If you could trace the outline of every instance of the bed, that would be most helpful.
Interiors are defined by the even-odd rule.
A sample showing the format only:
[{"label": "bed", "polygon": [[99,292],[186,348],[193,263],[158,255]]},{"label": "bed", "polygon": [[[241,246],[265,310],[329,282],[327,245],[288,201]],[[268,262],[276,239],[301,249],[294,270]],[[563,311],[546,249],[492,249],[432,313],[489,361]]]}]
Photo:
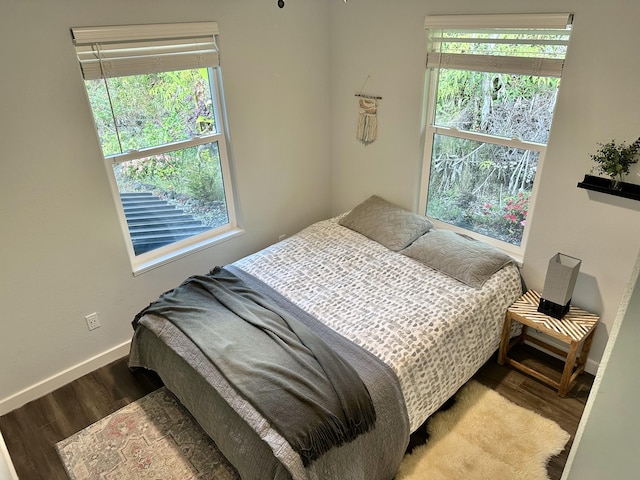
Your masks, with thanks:
[{"label": "bed", "polygon": [[224,267],[224,272],[297,318],[354,368],[369,392],[376,416],[373,427],[307,461],[285,438],[282,428],[253,403],[190,337],[163,316],[146,309],[136,318],[129,363],[131,368],[145,367],[158,373],[166,385],[189,410],[244,479],[344,479],[389,480],[394,477],[412,433],[449,398],[486,362],[498,347],[505,311],[523,293],[518,269],[509,257],[481,242],[434,227],[424,218],[395,206],[374,195],[347,213],[312,225],[297,234]]}]

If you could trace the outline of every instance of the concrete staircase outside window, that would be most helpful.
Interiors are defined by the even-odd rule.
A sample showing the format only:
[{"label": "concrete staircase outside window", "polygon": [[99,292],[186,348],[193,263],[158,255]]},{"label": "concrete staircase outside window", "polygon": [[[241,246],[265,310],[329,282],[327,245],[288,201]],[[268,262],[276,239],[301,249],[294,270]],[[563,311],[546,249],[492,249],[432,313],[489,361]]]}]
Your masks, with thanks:
[{"label": "concrete staircase outside window", "polygon": [[121,199],[134,249],[136,255],[188,238],[211,229],[212,227],[205,225],[201,222],[177,207],[161,199],[149,192],[141,193],[121,193]]}]

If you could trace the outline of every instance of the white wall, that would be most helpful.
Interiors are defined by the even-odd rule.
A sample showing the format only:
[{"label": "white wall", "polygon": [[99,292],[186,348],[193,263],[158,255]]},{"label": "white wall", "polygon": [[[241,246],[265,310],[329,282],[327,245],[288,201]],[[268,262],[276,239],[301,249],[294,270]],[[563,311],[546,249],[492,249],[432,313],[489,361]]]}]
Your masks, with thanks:
[{"label": "white wall", "polygon": [[13,465],[2,435],[0,431],[0,480],[17,480],[18,478]]},{"label": "white wall", "polygon": [[[1,141],[0,202],[0,414],[108,360],[126,353],[133,315],[160,294],[194,273],[201,273],[273,243],[281,233],[290,234],[329,215],[329,80],[328,5],[314,0],[294,0],[279,10],[275,1],[253,0],[136,0],[84,1],[64,0],[0,1],[0,53],[2,76],[0,83],[0,129]],[[132,276],[68,28],[78,26],[196,21],[217,20],[220,30],[221,59],[231,138],[231,152],[245,235],[135,277]],[[98,311],[103,327],[89,333],[84,315]]]},{"label": "white wall", "polygon": [[637,454],[640,450],[640,417],[637,410],[640,393],[640,378],[636,371],[638,363],[637,347],[640,341],[640,280],[636,275],[640,269],[640,256],[635,268],[636,278],[631,283],[631,293],[625,298],[612,332],[613,341],[608,344],[571,451],[568,463],[563,476],[563,480],[581,480],[626,479],[637,478],[640,471],[640,459]]},{"label": "white wall", "polygon": [[[374,192],[407,208],[416,208],[423,142],[421,136],[425,50],[424,17],[428,14],[575,12],[574,26],[546,159],[543,169],[522,273],[530,288],[542,289],[549,259],[558,252],[581,258],[582,264],[573,299],[575,305],[601,314],[602,322],[595,335],[588,368],[593,373],[602,355],[619,305],[638,253],[640,233],[640,202],[577,189],[576,185],[591,168],[590,155],[600,143],[614,138],[633,142],[640,134],[640,97],[637,80],[640,73],[640,56],[637,52],[637,20],[640,16],[640,2],[633,0],[610,0],[604,9],[601,2],[576,0],[539,0],[535,2],[449,0],[351,1],[347,3],[331,2],[332,128],[332,213],[343,212]],[[368,76],[365,92],[383,97],[378,107],[378,140],[365,148],[355,138],[358,109],[355,96]],[[640,177],[633,175],[629,180],[640,184]]]}]

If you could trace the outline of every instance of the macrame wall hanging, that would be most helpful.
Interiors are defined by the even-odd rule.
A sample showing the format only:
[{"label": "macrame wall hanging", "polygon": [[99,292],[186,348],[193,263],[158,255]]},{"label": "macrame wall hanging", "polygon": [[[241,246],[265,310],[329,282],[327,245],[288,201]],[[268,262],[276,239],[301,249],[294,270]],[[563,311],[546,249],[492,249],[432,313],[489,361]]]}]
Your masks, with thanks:
[{"label": "macrame wall hanging", "polygon": [[[382,100],[382,97],[359,93],[355,95],[359,98],[359,113],[357,133],[356,138],[365,145],[367,145],[373,142],[377,139],[377,114],[378,100]],[[369,77],[369,75],[362,86],[361,93]]]}]

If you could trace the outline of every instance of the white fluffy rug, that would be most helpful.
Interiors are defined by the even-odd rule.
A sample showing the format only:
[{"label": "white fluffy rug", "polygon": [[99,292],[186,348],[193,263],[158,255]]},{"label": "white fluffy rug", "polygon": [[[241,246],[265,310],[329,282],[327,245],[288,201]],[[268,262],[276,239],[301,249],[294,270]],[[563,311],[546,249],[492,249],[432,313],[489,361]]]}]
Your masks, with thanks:
[{"label": "white fluffy rug", "polygon": [[548,480],[546,465],[549,458],[561,452],[571,436],[554,422],[509,401],[494,391],[472,380],[457,394],[455,403],[452,408],[437,413],[428,423],[429,440],[426,445],[417,448],[404,458],[395,480]]}]

